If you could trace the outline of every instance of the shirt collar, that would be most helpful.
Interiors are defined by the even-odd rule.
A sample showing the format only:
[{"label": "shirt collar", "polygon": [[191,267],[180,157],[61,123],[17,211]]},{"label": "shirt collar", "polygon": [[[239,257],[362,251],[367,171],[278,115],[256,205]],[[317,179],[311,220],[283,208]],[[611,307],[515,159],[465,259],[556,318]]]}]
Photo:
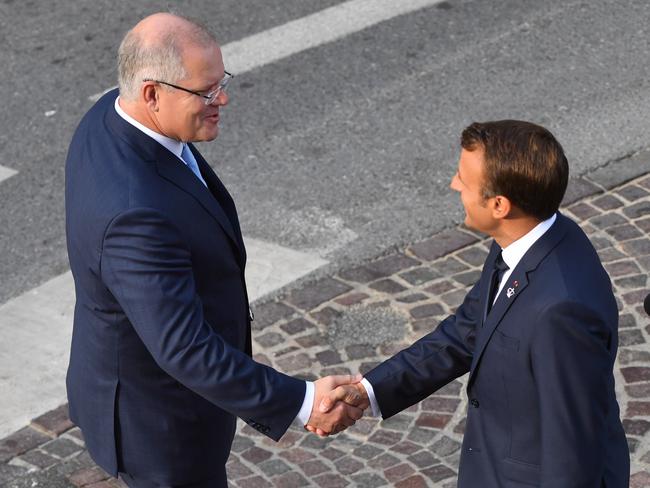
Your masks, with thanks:
[{"label": "shirt collar", "polygon": [[502,251],[502,257],[510,270],[513,270],[526,253],[533,245],[553,224],[556,219],[557,215],[555,212],[550,218],[541,222],[526,234],[506,247]]},{"label": "shirt collar", "polygon": [[127,114],[119,105],[119,96],[116,98],[114,103],[116,112],[126,121],[156,141],[182,160],[181,155],[183,147],[183,143],[158,133],[145,126]]}]

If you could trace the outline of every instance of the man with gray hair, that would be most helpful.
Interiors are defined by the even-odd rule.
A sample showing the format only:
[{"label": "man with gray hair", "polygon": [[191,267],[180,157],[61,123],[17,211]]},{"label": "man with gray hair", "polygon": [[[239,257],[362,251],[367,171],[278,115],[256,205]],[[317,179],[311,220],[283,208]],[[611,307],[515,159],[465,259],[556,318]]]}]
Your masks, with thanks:
[{"label": "man with gray hair", "polygon": [[232,76],[225,71],[219,46],[207,29],[176,15],[161,13],[147,17],[126,34],[119,50],[119,97],[116,89],[105,94],[83,118],[71,142],[66,165],[66,227],[69,258],[76,288],[76,306],[67,386],[71,419],[81,427],[91,457],[114,477],[119,474],[130,487],[227,487],[225,465],[234,435],[237,417],[277,441],[294,420],[318,426],[324,432],[335,433],[351,425],[362,415],[362,409],[340,403],[330,415],[312,410],[333,387],[356,380],[352,376],[328,377],[312,383],[289,377],[251,359],[251,315],[244,277],[246,255],[234,203],[224,186],[191,142],[212,140],[218,136],[220,111],[229,101],[225,90]]}]

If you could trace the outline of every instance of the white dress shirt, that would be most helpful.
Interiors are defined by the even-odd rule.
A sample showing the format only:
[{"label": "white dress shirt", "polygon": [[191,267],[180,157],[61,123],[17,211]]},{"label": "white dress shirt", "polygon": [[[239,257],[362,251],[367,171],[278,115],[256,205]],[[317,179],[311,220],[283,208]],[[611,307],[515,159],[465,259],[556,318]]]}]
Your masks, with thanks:
[{"label": "white dress shirt", "polygon": [[[116,112],[126,121],[153,139],[171,152],[187,165],[181,156],[183,147],[183,143],[165,136],[154,131],[145,126],[127,114],[119,105],[119,95],[114,102]],[[313,382],[306,382],[305,396],[300,411],[293,422],[300,422],[301,425],[306,425],[310,417],[314,401],[315,389]],[[205,181],[199,176],[204,185]]]},{"label": "white dress shirt", "polygon": [[[502,250],[502,257],[508,268],[501,278],[498,290],[493,301],[497,299],[509,277],[517,265],[532,246],[552,226],[556,219],[556,214],[553,214],[550,218],[541,222],[526,234],[503,249]],[[375,396],[373,388],[369,381],[364,378],[361,381],[367,392],[370,402],[373,416],[381,416],[381,412]]]}]

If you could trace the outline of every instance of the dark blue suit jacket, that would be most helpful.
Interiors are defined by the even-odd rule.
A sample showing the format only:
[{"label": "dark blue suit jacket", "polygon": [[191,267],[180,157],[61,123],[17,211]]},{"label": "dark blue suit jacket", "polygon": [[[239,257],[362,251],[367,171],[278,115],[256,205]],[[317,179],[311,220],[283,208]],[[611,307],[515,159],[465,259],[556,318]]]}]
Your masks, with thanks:
[{"label": "dark blue suit jacket", "polygon": [[[488,256],[480,279],[454,314],[441,323],[438,328],[366,375],[372,385],[384,418],[389,417],[426,397],[453,379],[470,371],[467,390],[470,401],[459,471],[459,488],[508,488],[534,486],[549,488],[628,488],[629,454],[615,395],[613,370],[617,349],[618,312],[609,279],[587,237],[574,222],[559,214],[556,222],[529,250],[513,271],[484,324],[481,321],[490,272],[500,249],[495,242]],[[507,288],[514,290],[508,298]]]},{"label": "dark blue suit jacket", "polygon": [[250,320],[244,274],[246,256],[235,207],[226,189],[199,153],[192,147],[208,190],[183,162],[162,146],[121,118],[114,109],[115,90],[104,96],[83,118],[72,140],[66,165],[66,217],[68,252],[76,290],[73,336],[67,384],[71,420],[80,426],[93,459],[108,472],[116,476],[118,470],[163,484],[184,484],[209,478],[224,468],[234,434],[237,415],[273,439],[279,439],[296,416],[304,398],[304,383],[251,360]]}]

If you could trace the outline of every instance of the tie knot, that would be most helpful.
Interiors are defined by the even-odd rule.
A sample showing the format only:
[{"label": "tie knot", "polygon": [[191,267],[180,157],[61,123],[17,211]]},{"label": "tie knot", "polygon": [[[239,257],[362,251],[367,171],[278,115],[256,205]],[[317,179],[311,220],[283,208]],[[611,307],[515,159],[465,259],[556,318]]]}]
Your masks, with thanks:
[{"label": "tie knot", "polygon": [[508,265],[505,262],[502,257],[502,253],[500,252],[497,257],[494,263],[494,268],[498,270],[499,272],[503,272],[509,269]]}]

